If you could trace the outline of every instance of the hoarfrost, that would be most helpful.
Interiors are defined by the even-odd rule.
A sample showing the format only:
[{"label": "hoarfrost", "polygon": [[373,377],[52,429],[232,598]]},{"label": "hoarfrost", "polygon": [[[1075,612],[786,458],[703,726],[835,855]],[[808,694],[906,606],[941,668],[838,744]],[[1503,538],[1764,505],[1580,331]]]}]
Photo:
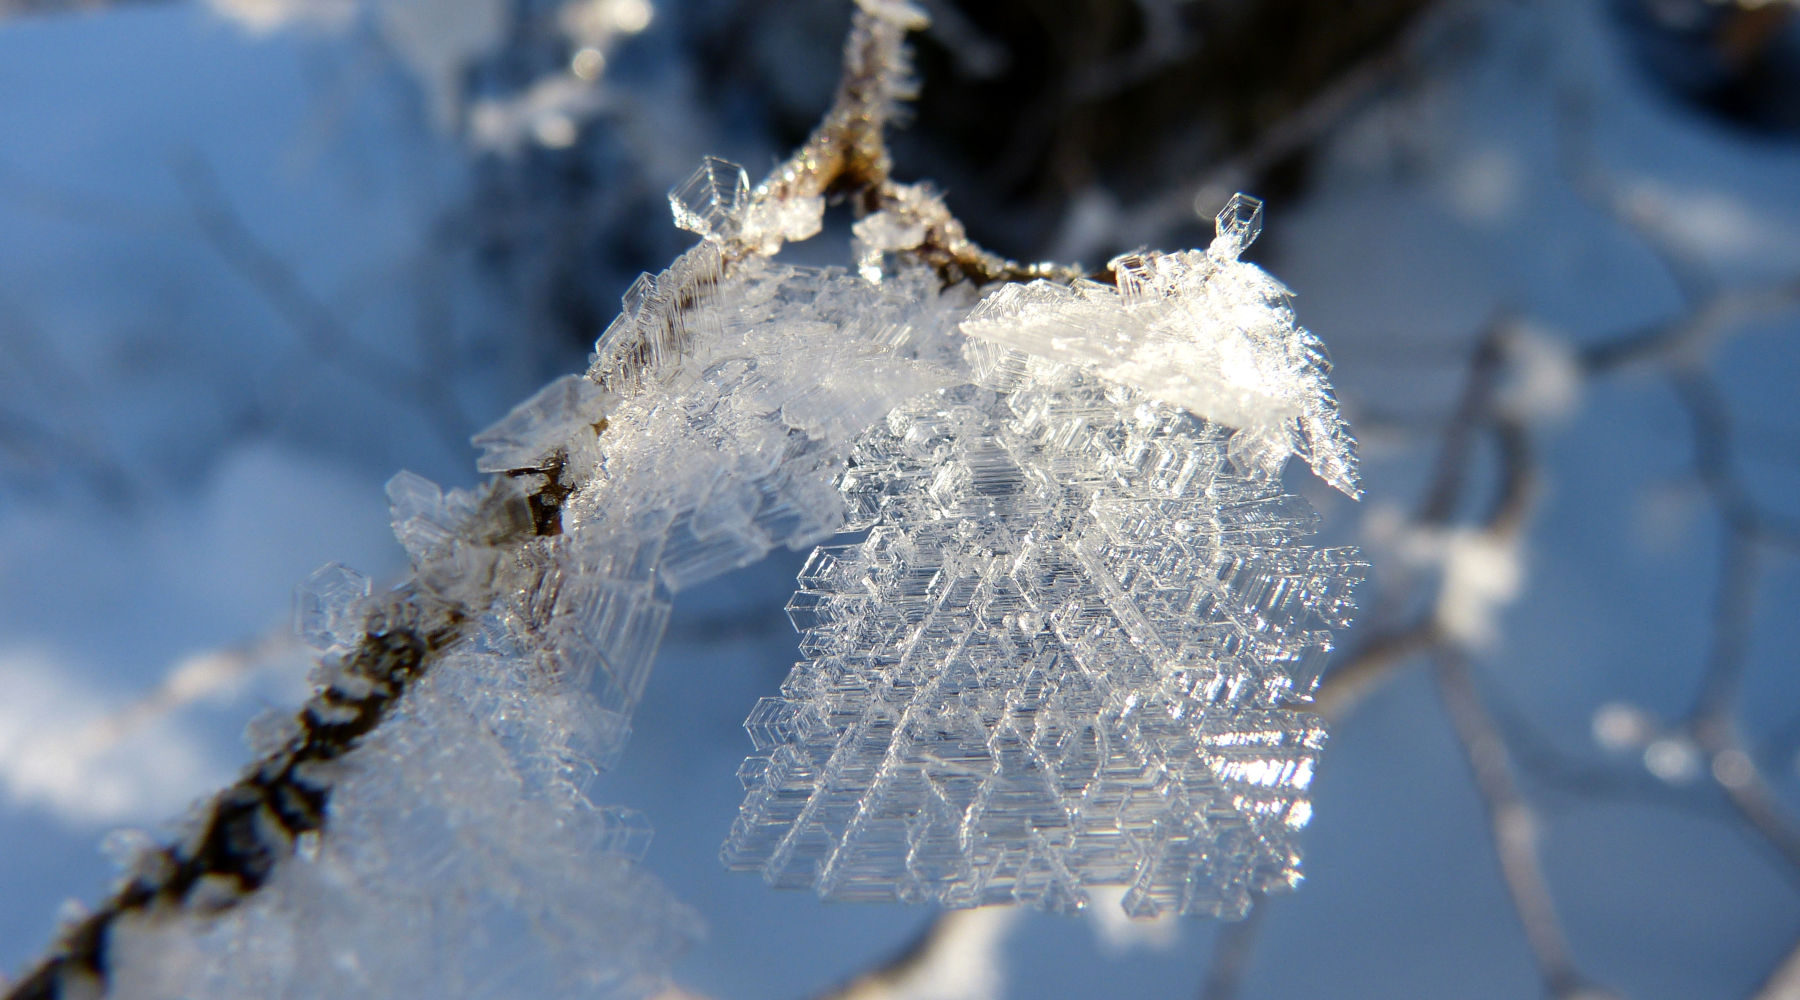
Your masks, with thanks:
[{"label": "hoarfrost", "polygon": [[[620,319],[598,343],[592,372],[557,380],[477,437],[487,484],[451,492],[408,472],[388,484],[396,534],[412,559],[413,580],[395,592],[372,596],[367,579],[338,565],[319,570],[296,593],[296,626],[325,654],[314,678],[320,691],[296,725],[258,725],[259,765],[196,817],[182,845],[136,860],[127,878],[178,883],[197,857],[218,868],[184,885],[182,905],[128,906],[111,921],[109,961],[117,996],[390,996],[645,995],[655,990],[672,956],[697,933],[698,919],[635,865],[649,838],[642,816],[593,804],[583,790],[623,747],[677,591],[787,546],[807,547],[842,528],[845,502],[833,486],[853,438],[904,400],[957,379],[957,324],[975,299],[966,289],[946,293],[923,267],[873,285],[840,269],[796,267],[752,257],[727,265],[711,239],[630,290]],[[716,218],[740,233],[743,211]]]},{"label": "hoarfrost", "polygon": [[[823,202],[803,185],[752,190],[740,167],[714,160],[670,197],[677,221],[703,238],[665,271],[632,284],[585,374],[558,379],[476,438],[485,484],[448,492],[410,472],[389,482],[394,528],[412,563],[412,578],[384,594],[342,566],[316,572],[296,597],[298,628],[322,652],[313,697],[293,723],[257,726],[258,762],[191,818],[175,846],[135,851],[114,901],[70,932],[64,951],[24,984],[78,987],[100,969],[123,997],[647,995],[699,922],[636,865],[649,839],[644,818],[588,799],[588,780],[617,759],[678,592],[783,547],[804,548],[848,529],[864,537],[814,551],[790,607],[807,658],[747,722],[758,751],[739,772],[748,790],[725,860],[834,897],[1081,908],[1095,889],[1122,888],[1126,913],[1243,913],[1251,894],[1299,879],[1293,834],[1311,814],[1306,792],[1325,731],[1304,706],[1363,567],[1348,550],[1308,547],[1316,515],[1277,483],[1287,455],[1301,453],[1335,486],[1354,491],[1352,446],[1331,401],[1322,349],[1294,320],[1281,286],[1236,256],[1260,226],[1260,206],[1234,200],[1210,250],[1119,259],[1115,285],[947,283],[943,263],[981,259],[928,187],[889,187],[895,204],[859,224],[857,272],[782,264],[766,255],[817,230]],[[864,0],[869,37],[895,47],[910,4]]]},{"label": "hoarfrost", "polygon": [[1302,709],[1336,627],[1345,624],[1361,565],[1349,550],[1305,547],[1317,516],[1260,469],[1231,466],[1229,430],[1082,369],[974,342],[968,346],[979,381],[937,391],[897,409],[856,441],[841,487],[864,541],[815,549],[790,608],[806,659],[748,722],[758,751],[740,772],[749,794],[723,854],[732,867],[760,869],[774,885],[813,887],[829,898],[930,900],[957,907],[1016,901],[1054,910],[1083,907],[1093,886],[1129,886],[1122,903],[1129,914],[1245,912],[1251,892],[1294,884],[1299,876],[1291,834],[1311,815],[1306,793],[1325,730]]},{"label": "hoarfrost", "polygon": [[1218,214],[1218,236],[1207,251],[1127,254],[1111,262],[1114,284],[1037,282],[1004,286],[989,296],[962,327],[968,335],[1041,356],[1081,365],[1113,381],[1131,385],[1235,432],[1229,446],[1234,462],[1248,470],[1272,474],[1294,453],[1304,457],[1320,477],[1352,497],[1359,495],[1354,447],[1329,384],[1330,362],[1320,341],[1296,322],[1286,287],[1237,255],[1261,232],[1261,202],[1239,195]]}]

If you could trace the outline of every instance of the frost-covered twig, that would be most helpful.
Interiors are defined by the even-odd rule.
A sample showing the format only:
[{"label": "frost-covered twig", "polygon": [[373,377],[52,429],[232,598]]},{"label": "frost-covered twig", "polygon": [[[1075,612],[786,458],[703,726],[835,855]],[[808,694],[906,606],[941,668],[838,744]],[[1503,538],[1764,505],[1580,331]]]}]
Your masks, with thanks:
[{"label": "frost-covered twig", "polygon": [[181,842],[142,857],[112,899],[68,929],[52,954],[11,989],[8,1000],[53,1000],[106,989],[109,964],[108,945],[114,924],[128,915],[191,907],[203,913],[223,908],[259,888],[297,838],[322,830],[329,791],[320,770],[352,750],[383,718],[407,685],[427,667],[430,658],[457,637],[467,618],[455,608],[401,590],[371,616],[363,642],[343,662],[342,681],[318,693],[299,714],[299,735],[268,757],[254,763],[238,781],[215,797],[196,817],[192,833]]},{"label": "frost-covered twig", "polygon": [[[466,643],[477,614],[498,596],[485,588],[514,585],[482,572],[447,552],[436,576],[392,592],[364,610],[363,621],[348,623],[350,638],[289,736],[192,818],[192,832],[172,846],[148,851],[107,902],[63,932],[50,954],[8,991],[8,1000],[49,1000],[105,988],[113,961],[111,942],[117,924],[188,911],[203,915],[235,907],[256,892],[301,839],[321,833],[327,818],[334,762],[358,748],[410,687],[450,649]],[[904,28],[917,19],[905,5],[889,4],[858,13],[846,55],[846,83],[826,126],[784,175],[808,190],[763,191],[758,204],[798,208],[801,223],[779,218],[764,229],[774,240],[806,235],[806,214],[814,231],[823,193],[849,175],[849,187],[885,176],[886,154],[878,131],[891,103],[902,94]],[[412,493],[396,494],[396,518],[412,517],[428,527],[426,545],[459,548],[458,534],[479,542],[491,559],[517,560],[530,540],[562,533],[561,506],[575,489],[560,459],[543,468],[501,471],[456,525],[437,522],[444,517]],[[230,259],[244,266],[321,352],[375,379],[391,367],[379,358],[357,358],[331,316],[265,252],[222,205],[205,175],[187,176],[198,219]],[[665,309],[692,309],[713,286],[718,271],[703,264],[670,270]],[[614,377],[632,377],[650,356],[634,349],[619,357]],[[732,235],[737,257],[763,248],[764,236],[754,247]]]},{"label": "frost-covered twig", "polygon": [[[904,37],[927,23],[924,12],[905,0],[860,0],[842,78],[832,107],[808,141],[749,194],[755,206],[787,206],[791,212],[834,195],[854,195],[860,213],[890,212],[895,227],[913,231],[905,244],[878,247],[903,251],[932,265],[947,282],[968,280],[978,284],[1046,278],[1069,281],[1086,275],[1081,268],[1047,263],[1021,264],[993,254],[972,241],[961,223],[927,184],[904,185],[891,180],[892,162],[883,134],[899,101],[913,96],[915,87]],[[754,237],[766,240],[772,229],[760,226]]]},{"label": "frost-covered twig", "polygon": [[[1091,887],[1119,887],[1127,912],[1242,913],[1251,892],[1293,886],[1322,726],[1304,704],[1363,567],[1353,551],[1307,546],[1317,515],[1279,487],[1286,458],[1299,453],[1334,487],[1357,495],[1354,446],[1335,407],[1322,344],[1296,323],[1284,287],[1238,256],[1260,230],[1260,202],[1234,198],[1207,249],[1119,258],[1108,286],[1070,269],[1012,265],[976,248],[930,188],[893,184],[880,128],[905,86],[904,34],[921,19],[905,2],[859,0],[837,104],[802,153],[753,191],[742,169],[714,160],[670,199],[678,222],[703,242],[631,288],[585,374],[559,378],[476,438],[485,484],[448,493],[408,472],[389,482],[395,530],[413,560],[412,580],[380,596],[352,571],[330,566],[309,580],[319,690],[291,724],[256,730],[257,760],[169,846],[143,849],[112,899],[74,927],[10,998],[66,997],[108,986],[123,967],[144,994],[555,992],[578,980],[640,995],[694,923],[635,867],[648,831],[636,814],[594,806],[583,786],[623,742],[677,591],[769,553],[866,528],[865,542],[816,550],[791,609],[810,657],[750,719],[759,751],[739,772],[749,793],[724,853],[727,864],[848,897],[1081,908]],[[770,260],[783,243],[818,233],[826,197],[844,195],[859,210],[857,275]],[[437,954],[491,908],[529,926],[532,951],[488,942],[523,985],[493,983],[480,948]],[[315,305],[290,281],[274,284],[319,336]],[[404,936],[379,933],[421,911],[429,922]]]}]

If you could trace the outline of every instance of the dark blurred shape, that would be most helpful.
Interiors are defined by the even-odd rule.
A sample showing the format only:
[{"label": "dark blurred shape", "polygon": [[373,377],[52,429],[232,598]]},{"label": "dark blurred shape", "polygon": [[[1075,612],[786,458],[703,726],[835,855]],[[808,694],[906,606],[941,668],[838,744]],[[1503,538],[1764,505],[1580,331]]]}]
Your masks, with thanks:
[{"label": "dark blurred shape", "polygon": [[[1097,184],[1126,205],[1149,193],[1196,185],[1209,169],[1238,157],[1341,81],[1402,43],[1409,28],[1435,0],[926,0],[934,25],[917,42],[917,65],[923,84],[910,127],[894,138],[901,170],[928,162],[954,209],[979,239],[1004,253],[1028,257],[1043,253],[1073,195]],[[772,123],[793,143],[811,127],[829,83],[844,13],[836,3],[754,0],[724,8],[706,45],[710,89],[741,92],[745,73],[770,100]],[[1281,197],[1305,186],[1310,145],[1276,159],[1251,180],[1260,195]]]},{"label": "dark blurred shape", "polygon": [[[1387,79],[1414,23],[1440,0],[923,0],[934,23],[914,44],[922,93],[894,143],[902,176],[931,175],[979,240],[1008,255],[1032,259],[1050,253],[1074,198],[1096,188],[1120,206],[1194,189],[1225,163],[1235,167],[1230,183],[1276,198],[1304,189],[1312,147],[1328,131],[1294,126],[1326,94],[1366,94],[1369,82]],[[479,193],[467,217],[451,223],[521,297],[550,340],[587,345],[612,313],[629,262],[672,253],[659,186],[635,173],[613,128],[583,128],[578,141],[563,149],[535,145],[479,162]],[[839,0],[686,0],[670,26],[698,56],[696,89],[729,131],[774,135],[777,149],[803,142],[836,85],[839,46],[852,6]],[[554,0],[521,0],[499,53],[476,68],[468,83],[473,94],[520,92],[568,60],[571,49],[552,27]],[[619,225],[622,204],[635,223]]]},{"label": "dark blurred shape", "polygon": [[1614,6],[1638,66],[1658,89],[1694,110],[1741,129],[1772,136],[1800,137],[1800,8],[1787,0],[1765,0],[1756,3],[1713,0],[1617,0]]},{"label": "dark blurred shape", "polygon": [[[920,46],[920,64],[928,84],[919,103],[919,118],[937,156],[956,156],[989,196],[1005,201],[1059,199],[1097,181],[1122,194],[1189,183],[1199,171],[1246,148],[1361,62],[1390,45],[1431,0],[1215,0],[1203,3],[1169,0],[953,0],[960,17],[1007,58],[996,66],[972,65],[934,32]],[[1305,151],[1276,163],[1264,179],[1268,196],[1285,193],[1305,182]]]}]

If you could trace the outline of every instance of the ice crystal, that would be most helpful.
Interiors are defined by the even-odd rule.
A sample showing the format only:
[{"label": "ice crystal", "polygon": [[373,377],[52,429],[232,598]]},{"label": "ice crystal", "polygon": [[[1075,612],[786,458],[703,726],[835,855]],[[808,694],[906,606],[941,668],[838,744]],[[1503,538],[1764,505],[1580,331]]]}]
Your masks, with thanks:
[{"label": "ice crystal", "polygon": [[807,658],[748,721],[758,751],[740,772],[749,792],[724,853],[729,865],[762,870],[775,885],[809,885],[830,898],[932,900],[959,907],[1012,900],[1060,910],[1084,905],[1092,886],[1125,885],[1128,912],[1242,913],[1250,892],[1297,881],[1297,856],[1289,836],[1311,813],[1305,792],[1325,733],[1318,719],[1297,709],[1347,613],[1359,564],[1348,550],[1305,548],[1316,515],[1260,469],[1238,472],[1227,459],[1230,430],[1070,365],[973,346],[983,380],[935,392],[898,409],[857,441],[841,487],[863,541],[814,550],[790,607]]},{"label": "ice crystal", "polygon": [[[1244,913],[1252,892],[1293,884],[1300,875],[1292,834],[1311,816],[1307,790],[1325,730],[1304,708],[1363,567],[1351,550],[1308,547],[1316,516],[1300,498],[1282,495],[1277,477],[1290,454],[1301,454],[1333,485],[1355,494],[1354,446],[1335,410],[1322,346],[1295,322],[1285,288],[1238,256],[1261,229],[1261,202],[1240,195],[1219,214],[1218,237],[1207,251],[1128,255],[1113,262],[1114,282],[1002,284],[965,318],[960,379],[897,408],[855,441],[840,487],[861,540],[814,550],[789,608],[807,659],[746,720],[756,751],[739,772],[748,794],[722,854],[727,864],[834,898],[928,900],[958,907],[1013,900],[1055,910],[1086,906],[1092,889],[1121,886],[1127,913]],[[880,282],[892,251],[916,247],[925,235],[902,214],[878,213],[857,224],[860,272]]]},{"label": "ice crystal", "polygon": [[[1258,229],[1257,207],[1234,201],[1210,250],[1120,258],[1115,282],[947,287],[930,253],[973,253],[933,192],[920,185],[857,224],[857,273],[769,260],[781,243],[818,230],[820,194],[751,189],[741,168],[713,160],[670,198],[678,222],[703,238],[664,272],[633,283],[585,374],[559,378],[476,438],[485,484],[449,491],[408,472],[388,483],[395,533],[411,559],[412,577],[383,594],[343,566],[318,571],[296,595],[297,627],[322,654],[314,696],[293,720],[255,727],[256,764],[195,816],[176,846],[136,852],[123,890],[47,973],[70,983],[99,967],[122,997],[646,995],[697,921],[636,866],[649,830],[637,814],[592,803],[584,789],[624,744],[677,592],[783,547],[806,548],[847,529],[863,537],[814,551],[790,607],[806,658],[747,721],[758,753],[739,772],[748,791],[725,860],[837,898],[1083,906],[1094,888],[1121,888],[1128,913],[1242,913],[1250,893],[1299,878],[1292,834],[1310,815],[1306,791],[1325,732],[1304,706],[1361,567],[1349,551],[1307,546],[1316,516],[1277,484],[1286,457],[1298,452],[1340,489],[1355,489],[1351,443],[1335,413],[1319,343],[1295,324],[1280,284],[1236,256]],[[909,3],[862,0],[873,16],[915,18]]]},{"label": "ice crystal", "polygon": [[1239,464],[1271,473],[1291,455],[1302,455],[1320,477],[1353,497],[1358,494],[1354,445],[1340,416],[1328,379],[1330,364],[1322,344],[1295,320],[1287,289],[1265,272],[1237,257],[1261,229],[1261,203],[1239,196],[1218,215],[1218,237],[1207,251],[1130,254],[1112,261],[1114,284],[1037,282],[1004,286],[986,299],[962,327],[971,336],[1048,358],[1072,362],[1235,430],[1229,447]]},{"label": "ice crystal", "polygon": [[697,933],[698,919],[636,865],[647,843],[644,820],[628,811],[594,806],[578,791],[582,741],[605,740],[606,717],[573,691],[547,691],[508,660],[476,645],[439,663],[351,758],[314,780],[331,781],[330,824],[324,834],[305,834],[261,890],[225,909],[236,889],[223,879],[208,889],[219,912],[203,918],[158,907],[133,913],[113,925],[110,950],[111,996],[123,1000],[277,996],[325,1000],[355,996],[402,998],[569,996],[641,997],[655,992],[673,956]]},{"label": "ice crystal", "polygon": [[747,200],[750,186],[747,172],[739,165],[714,157],[708,157],[687,182],[670,191],[668,198],[677,226],[706,238],[722,234],[727,226],[741,216],[743,203]]},{"label": "ice crystal", "polygon": [[362,631],[366,600],[371,594],[372,582],[366,575],[334,562],[318,569],[295,589],[295,633],[315,649],[323,650],[353,644]]},{"label": "ice crystal", "polygon": [[[324,655],[314,677],[319,693],[295,721],[257,726],[258,766],[197,815],[183,843],[142,860],[129,877],[173,885],[196,857],[222,869],[180,889],[183,907],[129,903],[111,917],[108,961],[122,997],[588,995],[627,998],[652,993],[672,954],[695,935],[697,919],[635,866],[649,835],[643,818],[589,801],[586,778],[611,765],[625,741],[677,591],[786,546],[804,549],[841,529],[846,506],[833,484],[857,435],[905,400],[959,379],[958,324],[975,298],[967,289],[944,292],[928,268],[893,274],[878,286],[839,269],[790,266],[753,256],[727,261],[744,246],[709,237],[659,275],[642,277],[626,295],[620,319],[601,337],[590,372],[556,380],[476,438],[487,483],[449,492],[410,472],[388,483],[394,527],[412,562],[412,578],[397,590],[375,595],[362,575],[335,565],[316,572],[296,593],[296,626]],[[741,237],[747,207],[717,221]]]}]

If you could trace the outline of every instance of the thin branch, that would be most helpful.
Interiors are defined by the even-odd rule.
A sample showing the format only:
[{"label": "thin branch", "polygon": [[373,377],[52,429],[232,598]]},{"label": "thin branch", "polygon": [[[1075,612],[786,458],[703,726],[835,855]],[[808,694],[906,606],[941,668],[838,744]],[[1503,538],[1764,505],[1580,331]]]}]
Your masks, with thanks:
[{"label": "thin branch", "polygon": [[1742,736],[1736,712],[1754,616],[1759,546],[1775,546],[1800,551],[1800,521],[1762,508],[1739,478],[1734,459],[1734,435],[1728,405],[1703,365],[1717,345],[1728,336],[1756,322],[1800,310],[1800,275],[1748,288],[1723,288],[1653,229],[1618,196],[1620,186],[1599,163],[1585,138],[1591,109],[1575,94],[1564,96],[1559,115],[1559,142],[1568,181],[1584,199],[1635,235],[1671,277],[1689,307],[1680,316],[1602,341],[1581,352],[1582,365],[1591,378],[1650,363],[1666,367],[1691,424],[1694,474],[1719,511],[1724,526],[1710,646],[1695,703],[1685,725],[1709,762],[1708,774],[1746,826],[1785,861],[1790,875],[1800,875],[1800,826],[1773,789]]},{"label": "thin branch", "polygon": [[1335,662],[1324,676],[1316,692],[1312,709],[1329,722],[1342,721],[1365,698],[1387,681],[1398,668],[1415,658],[1436,648],[1441,640],[1433,623],[1427,617],[1405,627],[1371,636],[1345,656]]},{"label": "thin branch", "polygon": [[[1503,370],[1504,353],[1501,348],[1505,321],[1496,317],[1476,342],[1456,409],[1441,436],[1435,467],[1414,514],[1413,523],[1436,527],[1448,523],[1465,500],[1473,437],[1491,422],[1492,399]],[[1404,625],[1380,630],[1327,669],[1315,694],[1314,710],[1329,721],[1340,720],[1403,665],[1445,640],[1429,608]],[[1523,509],[1513,510],[1528,497],[1529,467],[1522,450],[1502,450],[1503,474],[1488,529],[1505,517],[1507,532],[1522,530]]]},{"label": "thin branch", "polygon": [[1724,289],[1698,297],[1681,315],[1603,340],[1584,348],[1579,359],[1590,374],[1601,375],[1642,364],[1659,362],[1690,364],[1703,357],[1727,335],[1757,321],[1772,318],[1800,309],[1800,275],[1754,286]]},{"label": "thin branch", "polygon": [[1757,544],[1766,539],[1782,540],[1787,526],[1757,509],[1735,473],[1731,447],[1732,431],[1726,406],[1710,380],[1696,374],[1682,374],[1675,379],[1680,398],[1689,412],[1693,435],[1693,463],[1695,474],[1719,508],[1724,527],[1719,564],[1718,591],[1713,604],[1712,639],[1688,728],[1710,762],[1709,775],[1748,826],[1790,867],[1792,874],[1800,875],[1800,825],[1778,798],[1743,738],[1736,714],[1755,617],[1755,599],[1758,588]]},{"label": "thin branch", "polygon": [[1753,996],[1752,1000],[1800,1000],[1800,944],[1797,944],[1781,961],[1765,980]]},{"label": "thin branch", "polygon": [[940,913],[917,939],[888,962],[821,996],[818,1000],[950,1000],[990,996],[998,992],[1003,944],[1021,913],[1017,906],[989,906],[965,910],[947,910]]},{"label": "thin branch", "polygon": [[1266,919],[1267,900],[1258,898],[1244,920],[1221,925],[1214,944],[1211,960],[1199,994],[1199,1000],[1233,1000],[1240,995],[1243,982],[1248,972],[1255,947]]},{"label": "thin branch", "polygon": [[1434,659],[1433,676],[1488,814],[1492,839],[1506,885],[1548,994],[1557,1000],[1611,996],[1609,992],[1598,988],[1578,969],[1562,926],[1538,854],[1538,817],[1521,792],[1502,735],[1484,705],[1464,660],[1455,651],[1443,650]]},{"label": "thin branch", "polygon": [[390,594],[381,610],[371,614],[364,639],[344,657],[340,682],[322,687],[298,713],[294,738],[274,753],[249,765],[239,779],[206,804],[192,836],[138,859],[125,883],[93,913],[64,930],[48,955],[5,994],[5,1000],[53,1000],[104,993],[108,985],[110,935],[115,922],[130,914],[185,910],[206,914],[231,907],[262,887],[299,837],[324,829],[330,786],[319,784],[317,766],[342,758],[385,718],[402,693],[429,668],[434,658],[459,639],[470,617],[466,612],[410,587]]},{"label": "thin branch", "polygon": [[427,423],[455,453],[463,450],[471,425],[441,379],[427,376],[367,347],[347,329],[330,307],[316,297],[280,258],[261,243],[226,200],[215,175],[203,161],[190,158],[177,173],[200,230],[223,261],[246,279],[293,329],[315,357],[349,377],[366,383],[384,396],[397,392],[410,398],[428,418]]}]

